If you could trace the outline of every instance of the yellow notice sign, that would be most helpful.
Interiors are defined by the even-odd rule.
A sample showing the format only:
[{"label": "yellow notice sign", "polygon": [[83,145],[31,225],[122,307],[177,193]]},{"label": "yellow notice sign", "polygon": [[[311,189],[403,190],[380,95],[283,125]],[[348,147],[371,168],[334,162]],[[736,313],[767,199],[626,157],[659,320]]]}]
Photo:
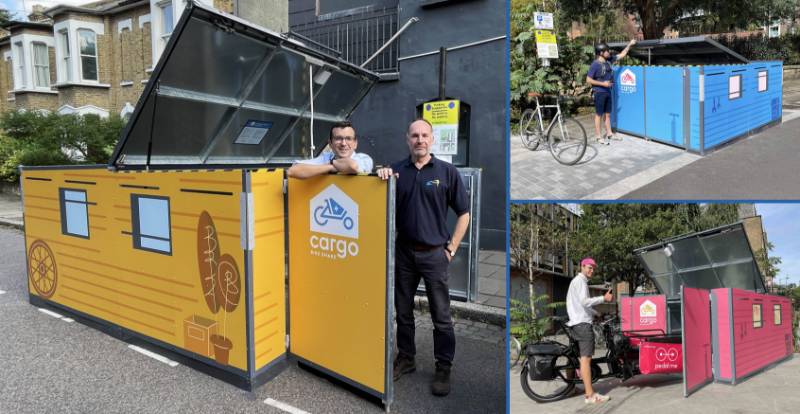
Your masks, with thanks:
[{"label": "yellow notice sign", "polygon": [[558,58],[558,51],[556,37],[552,31],[546,30],[535,30],[534,33],[537,46],[537,54],[539,58],[544,59]]},{"label": "yellow notice sign", "polygon": [[288,188],[290,214],[288,223],[289,237],[290,348],[292,354],[335,373],[380,395],[386,393],[387,266],[387,182],[375,177],[327,175],[304,180],[289,179]]},{"label": "yellow notice sign", "polygon": [[447,100],[443,101],[435,101],[426,103],[423,108],[423,118],[433,125],[434,144],[431,151],[437,155],[456,155],[458,151],[458,127],[459,119],[460,101],[456,100]]}]

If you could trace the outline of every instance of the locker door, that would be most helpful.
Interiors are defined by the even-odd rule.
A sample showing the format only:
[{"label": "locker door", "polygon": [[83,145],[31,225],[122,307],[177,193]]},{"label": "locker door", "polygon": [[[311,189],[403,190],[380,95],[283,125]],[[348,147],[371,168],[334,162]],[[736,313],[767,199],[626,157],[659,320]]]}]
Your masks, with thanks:
[{"label": "locker door", "polygon": [[646,92],[645,105],[647,109],[646,117],[646,133],[647,137],[673,145],[684,146],[684,90],[683,67],[646,67]]},{"label": "locker door", "polygon": [[684,397],[688,397],[692,393],[713,380],[711,365],[711,324],[709,291],[704,289],[690,288],[681,286],[681,309],[683,332],[682,338],[683,350],[683,382]]},{"label": "locker door", "polygon": [[289,274],[289,353],[299,361],[382,399],[388,407],[393,398],[391,358],[393,331],[394,200],[394,181],[383,181],[373,176],[343,176],[329,175],[304,180],[288,179]]}]

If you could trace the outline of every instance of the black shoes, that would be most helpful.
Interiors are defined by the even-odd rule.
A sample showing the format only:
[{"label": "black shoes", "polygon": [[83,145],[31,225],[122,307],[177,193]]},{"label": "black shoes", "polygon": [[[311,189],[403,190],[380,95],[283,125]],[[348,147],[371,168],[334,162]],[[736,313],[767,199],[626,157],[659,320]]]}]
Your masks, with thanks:
[{"label": "black shoes", "polygon": [[414,372],[416,368],[414,359],[410,358],[400,355],[398,355],[395,360],[393,366],[393,380],[396,381],[403,375],[405,374]]},{"label": "black shoes", "polygon": [[[436,362],[436,371],[431,386],[431,391],[434,396],[447,396],[450,392],[450,378],[451,366],[442,364]],[[405,374],[415,372],[416,368],[414,359],[404,356],[398,355],[394,361],[393,366],[393,380],[396,381]]]},{"label": "black shoes", "polygon": [[437,362],[436,366],[436,370],[433,381],[431,384],[431,391],[433,395],[438,396],[445,396],[449,394],[450,390],[450,376],[451,366],[447,365],[443,365]]}]

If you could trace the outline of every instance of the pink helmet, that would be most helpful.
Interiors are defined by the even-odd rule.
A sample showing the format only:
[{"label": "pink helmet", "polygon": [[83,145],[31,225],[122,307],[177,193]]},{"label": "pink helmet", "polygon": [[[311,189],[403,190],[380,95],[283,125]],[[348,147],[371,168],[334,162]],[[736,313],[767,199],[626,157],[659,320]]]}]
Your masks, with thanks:
[{"label": "pink helmet", "polygon": [[597,267],[596,262],[591,257],[587,257],[583,259],[582,259],[580,264],[583,266],[590,265],[594,267]]}]

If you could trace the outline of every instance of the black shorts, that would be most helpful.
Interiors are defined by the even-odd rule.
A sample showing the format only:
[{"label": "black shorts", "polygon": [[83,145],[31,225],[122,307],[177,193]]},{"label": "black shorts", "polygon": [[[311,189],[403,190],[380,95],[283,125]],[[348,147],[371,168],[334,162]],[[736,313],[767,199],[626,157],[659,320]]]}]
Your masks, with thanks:
[{"label": "black shorts", "polygon": [[611,94],[607,92],[599,92],[595,91],[594,96],[595,110],[597,115],[601,115],[612,112],[612,101]]},{"label": "black shorts", "polygon": [[583,357],[593,357],[595,346],[595,336],[591,324],[587,323],[580,323],[570,328],[571,334],[578,343],[579,345],[579,354]]}]

